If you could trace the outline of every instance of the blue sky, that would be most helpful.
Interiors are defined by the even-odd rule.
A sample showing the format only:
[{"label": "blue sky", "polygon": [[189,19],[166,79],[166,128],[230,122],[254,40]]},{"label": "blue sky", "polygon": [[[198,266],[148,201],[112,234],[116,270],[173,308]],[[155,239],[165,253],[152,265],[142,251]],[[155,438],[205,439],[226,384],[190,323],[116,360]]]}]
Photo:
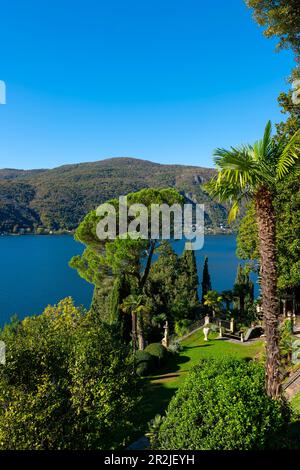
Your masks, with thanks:
[{"label": "blue sky", "polygon": [[36,1],[12,0],[1,4],[0,54],[0,79],[7,83],[7,105],[0,105],[0,167],[21,168],[48,168],[70,163],[99,160],[110,157],[129,156],[164,163],[176,163],[211,166],[213,148],[253,141],[260,136],[267,119],[277,122],[283,118],[277,104],[278,93],[287,88],[286,80],[293,65],[292,55],[288,52],[274,53],[275,41],[265,39],[242,0],[216,0],[212,2],[201,0],[54,0]]}]

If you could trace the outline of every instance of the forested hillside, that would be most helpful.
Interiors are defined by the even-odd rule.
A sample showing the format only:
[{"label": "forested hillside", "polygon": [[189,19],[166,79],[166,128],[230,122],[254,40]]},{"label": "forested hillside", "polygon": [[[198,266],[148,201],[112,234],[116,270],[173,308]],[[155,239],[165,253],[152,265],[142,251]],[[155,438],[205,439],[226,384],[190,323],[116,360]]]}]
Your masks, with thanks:
[{"label": "forested hillside", "polygon": [[212,200],[201,188],[202,184],[209,180],[214,173],[212,169],[198,167],[177,165],[164,165],[142,160],[130,158],[113,158],[96,162],[67,165],[49,170],[22,170],[6,169],[0,170],[0,233],[31,231],[40,232],[44,230],[72,230],[76,228],[86,213],[108,199],[147,187],[175,187],[193,200],[205,204],[206,214],[206,226],[214,229],[219,228],[221,224],[226,224],[227,212],[226,208]]}]

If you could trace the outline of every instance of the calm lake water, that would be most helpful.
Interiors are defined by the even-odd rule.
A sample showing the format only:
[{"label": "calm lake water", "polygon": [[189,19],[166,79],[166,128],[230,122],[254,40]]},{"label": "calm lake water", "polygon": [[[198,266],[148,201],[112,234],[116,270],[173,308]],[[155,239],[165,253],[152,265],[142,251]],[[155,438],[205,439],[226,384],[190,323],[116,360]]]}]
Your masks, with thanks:
[{"label": "calm lake water", "polygon": [[[28,315],[39,314],[49,304],[54,304],[66,296],[72,296],[77,305],[89,306],[92,294],[92,286],[79,277],[76,271],[69,267],[68,263],[72,256],[82,253],[84,246],[78,243],[70,236],[48,236],[0,236],[0,257],[1,261],[0,284],[0,326],[8,321],[13,314],[17,314],[20,319]],[[209,267],[212,280],[212,288],[220,291],[232,288],[234,282],[238,260],[235,255],[236,243],[234,236],[220,235],[206,236],[204,247],[201,251],[196,252],[198,269],[201,277],[205,255],[209,257]],[[174,244],[175,252],[182,252],[184,241],[179,241]]]}]

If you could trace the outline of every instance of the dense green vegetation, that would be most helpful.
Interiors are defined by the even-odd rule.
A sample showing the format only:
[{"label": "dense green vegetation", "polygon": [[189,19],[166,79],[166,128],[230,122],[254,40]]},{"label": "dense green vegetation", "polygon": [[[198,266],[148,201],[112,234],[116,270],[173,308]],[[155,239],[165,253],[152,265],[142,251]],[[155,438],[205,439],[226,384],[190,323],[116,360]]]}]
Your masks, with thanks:
[{"label": "dense green vegetation", "polygon": [[114,158],[96,162],[68,165],[49,170],[24,171],[18,170],[0,170],[0,232],[18,232],[22,229],[28,229],[42,233],[43,229],[52,230],[74,230],[87,213],[109,199],[145,188],[173,187],[186,194],[186,196],[200,203],[205,203],[207,227],[218,228],[221,223],[226,224],[227,212],[225,207],[213,201],[201,188],[202,184],[206,182],[213,175],[214,170],[191,166],[169,165],[163,165],[137,159],[127,158]]},{"label": "dense green vegetation", "polygon": [[[255,144],[215,151],[217,171],[189,166],[163,165],[128,158],[65,166],[51,170],[0,170],[0,233],[19,233],[23,231],[76,230],[76,239],[85,245],[84,254],[73,258],[69,264],[86,280],[95,286],[90,311],[75,307],[70,297],[48,308],[39,316],[26,318],[20,322],[15,318],[0,331],[0,340],[6,343],[6,364],[0,366],[0,450],[121,449],[145,432],[150,419],[149,435],[153,450],[254,450],[299,447],[299,437],[290,442],[289,428],[297,419],[281,395],[281,381],[293,366],[294,338],[291,318],[281,322],[278,295],[300,292],[300,173],[296,168],[300,151],[300,110],[293,105],[290,93],[278,96],[283,112],[289,114],[287,121],[277,125],[277,134],[272,137],[270,122],[266,127],[263,138]],[[203,265],[201,303],[198,294],[198,275],[194,252],[187,250],[179,257],[168,243],[153,239],[148,226],[148,239],[121,237],[119,231],[114,239],[100,240],[95,230],[101,218],[94,208],[107,201],[115,207],[119,218],[117,196],[127,194],[128,204],[182,204],[187,200],[204,203],[206,208],[206,227],[216,228],[225,223],[230,206],[229,218],[233,221],[240,207],[244,213],[245,198],[251,199],[239,230],[237,252],[241,259],[252,261],[244,267],[239,266],[233,289],[219,293],[212,288],[207,257]],[[290,47],[299,59],[299,0],[246,0],[258,23],[266,27],[265,35],[279,37],[279,48]],[[258,315],[249,269],[260,272],[263,319]],[[242,344],[244,332],[253,324],[258,327],[258,336],[265,328],[266,338]],[[203,315],[210,315],[205,324],[210,331],[208,340],[203,337]],[[299,393],[292,399],[292,408],[299,413],[300,397]],[[298,77],[298,66],[290,78]]]},{"label": "dense green vegetation", "polygon": [[126,443],[133,427],[133,418],[139,397],[138,383],[133,371],[133,362],[128,350],[111,328],[96,317],[74,307],[71,299],[65,299],[56,306],[47,308],[40,316],[27,318],[21,322],[16,321],[4,328],[0,335],[1,340],[6,341],[7,357],[6,365],[0,367],[0,449],[20,450],[29,449],[107,449],[119,447]]},{"label": "dense green vegetation", "polygon": [[[92,308],[104,320],[118,327],[124,341],[132,341],[133,349],[144,349],[145,342],[150,343],[157,340],[161,340],[162,321],[168,321],[171,333],[175,328],[176,322],[183,320],[194,321],[199,313],[198,284],[198,276],[194,253],[190,250],[184,252],[181,257],[175,254],[168,242],[152,239],[135,239],[120,237],[118,233],[115,239],[108,239],[100,240],[96,234],[97,224],[106,216],[98,216],[95,211],[91,211],[79,226],[75,235],[77,240],[85,244],[86,248],[83,254],[72,259],[70,265],[77,270],[82,277],[95,286],[95,291]],[[149,208],[153,204],[167,204],[171,206],[175,203],[183,205],[184,198],[174,189],[154,189],[150,188],[126,195],[128,206],[139,203]],[[118,199],[108,201],[115,209],[119,218],[119,208]],[[103,285],[106,286],[106,307],[103,313]],[[149,222],[149,238],[151,231]],[[100,291],[101,298],[97,300]],[[128,216],[128,223],[132,219]]]},{"label": "dense green vegetation", "polygon": [[234,220],[239,210],[241,200],[247,196],[253,203],[259,243],[260,275],[261,294],[266,336],[266,364],[267,390],[270,396],[280,396],[280,375],[279,371],[280,361],[278,322],[280,309],[277,292],[278,277],[277,266],[277,245],[276,235],[277,215],[274,205],[274,201],[279,184],[285,184],[288,177],[294,178],[299,161],[300,147],[300,129],[291,138],[284,136],[276,140],[272,135],[271,121],[265,127],[263,138],[251,145],[247,144],[228,149],[216,149],[215,154],[215,161],[218,173],[206,186],[210,194],[222,201],[228,201],[231,205],[229,220]]},{"label": "dense green vegetation", "polygon": [[272,37],[276,36],[279,40],[277,47],[281,49],[285,48],[292,49],[294,53],[298,56],[300,55],[299,19],[300,13],[300,6],[298,0],[245,0],[248,6],[253,9],[255,18],[260,25],[265,27],[265,33],[266,37]]},{"label": "dense green vegetation", "polygon": [[152,371],[153,375],[144,379],[143,397],[140,403],[140,412],[136,420],[137,427],[141,431],[135,435],[138,436],[147,429],[147,423],[157,415],[163,416],[167,408],[170,401],[177,391],[183,384],[192,369],[202,360],[218,359],[221,360],[225,358],[252,360],[261,360],[264,347],[263,341],[259,340],[249,343],[243,343],[219,340],[216,333],[211,333],[209,343],[205,342],[202,328],[191,335],[180,343],[180,348],[177,354],[169,354],[166,362],[159,371]]},{"label": "dense green vegetation", "polygon": [[249,450],[273,448],[277,446],[282,447],[282,442],[276,442],[276,434],[282,433],[289,420],[289,410],[283,403],[273,400],[266,394],[264,384],[264,371],[262,366],[253,362],[239,361],[231,359],[213,360],[203,360],[192,370],[184,383],[170,402],[165,418],[161,423],[157,433],[152,436],[152,447],[156,449],[171,450],[183,449],[196,450]]},{"label": "dense green vegetation", "polygon": [[[274,200],[274,205],[276,213],[277,245],[278,286],[282,293],[285,289],[296,289],[300,284],[300,172],[292,175],[283,183],[278,184],[277,194]],[[240,226],[237,239],[237,255],[243,259],[258,260],[258,251],[259,247],[258,236],[258,231],[253,206],[250,206]]]}]

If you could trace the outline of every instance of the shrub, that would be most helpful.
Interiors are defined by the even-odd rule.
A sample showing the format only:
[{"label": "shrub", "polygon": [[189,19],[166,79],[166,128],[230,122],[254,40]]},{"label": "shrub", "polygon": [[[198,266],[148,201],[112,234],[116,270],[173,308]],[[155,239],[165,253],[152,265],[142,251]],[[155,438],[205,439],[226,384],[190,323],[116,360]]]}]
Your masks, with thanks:
[{"label": "shrub", "polygon": [[202,360],[198,366],[192,370],[185,382],[170,402],[166,416],[152,442],[157,442],[156,449],[168,450],[252,450],[276,447],[275,434],[282,430],[290,418],[290,411],[287,405],[282,402],[274,400],[265,394],[264,385],[264,368],[256,363],[233,359],[225,360],[211,360]]},{"label": "shrub", "polygon": [[183,350],[183,346],[181,345],[180,341],[177,340],[173,342],[169,345],[168,351],[173,354],[177,354]]},{"label": "shrub", "polygon": [[145,376],[149,374],[154,368],[154,358],[149,352],[143,351],[137,351],[136,354],[136,372],[138,376]]},{"label": "shrub", "polygon": [[118,339],[108,325],[103,324],[94,316],[81,311],[74,306],[72,301],[69,297],[53,307],[47,307],[43,314],[36,317],[28,317],[18,324],[6,326],[0,333],[0,339],[5,341],[7,350],[6,364],[0,367],[0,450],[109,449],[119,447],[127,443],[131,436],[139,394],[138,379],[132,372],[133,363],[127,348]]},{"label": "shrub", "polygon": [[183,319],[175,322],[175,332],[179,337],[183,336],[189,332],[189,328],[192,324],[192,321],[187,319]]},{"label": "shrub", "polygon": [[167,354],[167,350],[162,344],[158,343],[153,343],[149,345],[145,348],[145,352],[149,353],[150,355],[154,357],[154,359],[156,367],[160,367],[163,363],[165,359]]}]

